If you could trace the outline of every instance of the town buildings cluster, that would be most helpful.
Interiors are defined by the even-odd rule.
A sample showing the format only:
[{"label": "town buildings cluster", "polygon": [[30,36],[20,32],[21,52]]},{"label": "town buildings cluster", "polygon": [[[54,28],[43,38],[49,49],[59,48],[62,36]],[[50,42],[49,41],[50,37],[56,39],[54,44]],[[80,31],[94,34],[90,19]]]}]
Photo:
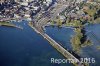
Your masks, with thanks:
[{"label": "town buildings cluster", "polygon": [[[67,11],[65,9],[64,15],[69,16],[72,18],[73,18],[77,19],[81,17],[88,18],[90,18],[90,15],[86,15],[83,10],[88,10],[89,7],[87,6],[83,6],[85,7],[81,8],[80,3],[84,2],[87,3],[91,3],[95,4],[99,3],[99,0],[55,0],[55,3],[53,3],[53,0],[0,0],[0,17],[3,18],[22,18],[20,17],[29,18],[31,20],[30,18],[34,18],[32,17],[41,11],[44,12],[47,10],[48,10],[48,9],[51,5],[52,4],[56,4],[54,5],[60,4],[64,4],[68,6],[67,9]],[[65,16],[58,14],[60,15],[56,15],[59,16],[62,21],[66,20],[65,19]],[[69,10],[71,12],[68,13]],[[54,6],[53,8],[55,8]],[[48,15],[50,15],[49,13]],[[84,16],[85,14],[85,17]]]},{"label": "town buildings cluster", "polygon": [[0,0],[0,17],[9,18],[13,18],[14,17],[19,18],[23,17],[30,18],[36,14],[41,10],[45,10],[49,8],[47,7],[51,6],[49,5],[52,4],[52,0],[43,0],[45,1],[41,0]]}]

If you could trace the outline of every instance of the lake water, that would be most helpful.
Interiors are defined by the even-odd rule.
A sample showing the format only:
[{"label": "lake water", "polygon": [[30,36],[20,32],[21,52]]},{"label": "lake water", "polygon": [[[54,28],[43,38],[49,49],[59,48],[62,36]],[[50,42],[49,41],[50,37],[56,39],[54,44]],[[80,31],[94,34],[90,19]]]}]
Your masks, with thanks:
[{"label": "lake water", "polygon": [[[84,48],[80,49],[82,50],[80,56],[84,58],[95,58],[96,63],[95,61],[95,63],[91,63],[90,66],[100,66],[100,50],[97,49],[97,46],[100,46],[100,24],[96,24],[94,25],[90,25],[86,26],[87,35],[89,39],[93,42],[93,45],[92,46],[88,46]],[[71,35],[75,35],[74,34],[73,30],[69,28],[64,28],[52,27],[48,27],[46,28],[47,30],[46,31],[48,35],[52,37],[53,39],[59,43],[61,43],[62,46],[68,48],[66,49],[72,50],[72,47],[70,42],[71,36]],[[92,33],[96,36],[91,35]]]},{"label": "lake water", "polygon": [[[64,57],[51,46],[44,38],[32,30],[27,24],[28,23],[24,21],[24,22],[19,23],[15,23],[15,24],[23,26],[24,29],[22,30],[15,28],[8,27],[4,27],[0,26],[0,66],[73,66],[73,65],[68,63],[66,64],[51,64],[51,63],[50,59],[53,58],[64,59]],[[56,0],[53,0],[53,3],[50,5],[53,5]],[[3,9],[3,6],[2,7]]]},{"label": "lake water", "polygon": [[[0,66],[72,66],[74,65],[67,63],[69,64],[51,64],[51,63],[50,59],[53,58],[58,58],[63,59],[64,57],[51,46],[42,36],[33,31],[33,29],[32,29],[27,25],[27,21],[24,21],[20,23],[14,22],[17,26],[18,25],[20,24],[24,28],[23,30],[15,28],[9,27],[0,26]],[[92,46],[89,46],[81,49],[82,51],[80,55],[82,57],[86,57],[95,58],[96,62],[95,64],[90,64],[90,66],[100,66],[99,64],[100,58],[100,50],[97,49],[98,46],[100,46],[99,42],[100,38],[100,33],[99,28],[100,30],[100,24],[94,24],[96,25],[92,25],[86,26],[87,33],[88,37],[92,40],[93,44]],[[50,36],[56,41],[64,47],[70,50],[72,50],[72,47],[70,41],[72,35],[74,35],[74,33],[73,29],[67,28],[50,27],[46,27],[46,33]],[[95,34],[95,38],[92,34],[92,33]]]},{"label": "lake water", "polygon": [[46,27],[46,33],[56,41],[61,45],[64,46],[64,47],[70,49],[68,50],[72,50],[72,48],[70,44],[71,44],[70,41],[72,35],[74,35],[74,33],[73,29],[69,28],[61,28],[55,27],[49,26],[51,27]]},{"label": "lake water", "polygon": [[25,22],[17,23],[17,26],[19,23],[22,27],[23,26],[24,29],[23,30],[15,28],[9,27],[0,26],[0,66],[72,66],[74,65],[67,63],[69,64],[51,64],[51,58],[58,58],[63,59],[64,57],[51,46],[42,36],[33,31],[33,29],[32,29],[27,25],[27,21],[23,21]]}]

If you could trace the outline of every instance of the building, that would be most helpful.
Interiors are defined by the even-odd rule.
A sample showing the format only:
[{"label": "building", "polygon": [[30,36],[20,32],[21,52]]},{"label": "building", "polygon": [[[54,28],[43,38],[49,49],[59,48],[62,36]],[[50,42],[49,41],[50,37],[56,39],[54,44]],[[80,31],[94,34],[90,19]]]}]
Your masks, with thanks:
[{"label": "building", "polygon": [[88,6],[84,6],[83,9],[84,10],[88,10],[90,8]]},{"label": "building", "polygon": [[16,2],[30,2],[34,0],[32,0],[13,0]]},{"label": "building", "polygon": [[76,0],[77,3],[86,2],[88,1],[86,0]]},{"label": "building", "polygon": [[66,0],[57,0],[57,3],[63,4],[66,3]]},{"label": "building", "polygon": [[14,0],[0,0],[0,2],[1,4],[7,2],[14,2]]}]

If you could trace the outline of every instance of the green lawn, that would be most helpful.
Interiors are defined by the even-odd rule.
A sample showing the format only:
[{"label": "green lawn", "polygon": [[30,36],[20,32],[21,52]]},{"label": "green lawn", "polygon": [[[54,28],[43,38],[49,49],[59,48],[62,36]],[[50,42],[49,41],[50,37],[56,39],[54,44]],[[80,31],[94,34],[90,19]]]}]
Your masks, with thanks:
[{"label": "green lawn", "polygon": [[5,26],[16,27],[16,25],[12,24],[9,22],[0,22],[0,26]]}]

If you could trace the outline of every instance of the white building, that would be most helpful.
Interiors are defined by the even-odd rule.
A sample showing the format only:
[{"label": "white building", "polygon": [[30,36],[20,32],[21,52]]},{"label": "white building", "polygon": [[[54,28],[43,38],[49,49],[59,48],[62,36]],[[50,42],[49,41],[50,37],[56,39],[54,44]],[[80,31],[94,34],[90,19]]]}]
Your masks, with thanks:
[{"label": "white building", "polygon": [[28,3],[26,2],[20,2],[20,5],[28,6]]},{"label": "white building", "polygon": [[21,17],[17,14],[14,14],[14,17],[19,18]]},{"label": "white building", "polygon": [[52,2],[52,0],[47,0],[43,2],[45,3],[43,4],[46,4],[48,7]]},{"label": "white building", "polygon": [[25,14],[24,18],[25,17],[27,17],[27,18],[31,16],[29,14]]},{"label": "white building", "polygon": [[53,1],[51,0],[46,0],[46,2],[51,3]]},{"label": "white building", "polygon": [[78,0],[75,2],[79,3],[84,1],[88,1],[86,0]]},{"label": "white building", "polygon": [[30,2],[34,0],[32,0],[23,0],[23,2]]},{"label": "white building", "polygon": [[14,0],[17,2],[30,2],[34,0],[32,0]]},{"label": "white building", "polygon": [[38,10],[39,7],[35,6],[37,7],[34,6],[34,10]]}]

